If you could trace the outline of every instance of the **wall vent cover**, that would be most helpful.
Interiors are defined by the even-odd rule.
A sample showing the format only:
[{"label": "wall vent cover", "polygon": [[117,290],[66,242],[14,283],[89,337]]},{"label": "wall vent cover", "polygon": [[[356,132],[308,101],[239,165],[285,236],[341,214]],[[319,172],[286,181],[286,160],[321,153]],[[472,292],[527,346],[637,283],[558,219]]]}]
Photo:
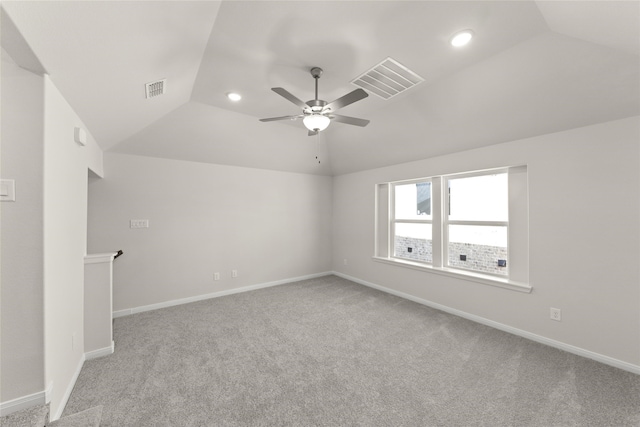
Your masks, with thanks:
[{"label": "wall vent cover", "polygon": [[389,57],[354,79],[351,83],[368,91],[386,100],[406,91],[425,80],[417,74],[395,60]]},{"label": "wall vent cover", "polygon": [[164,94],[166,89],[166,79],[164,79],[145,84],[145,94],[147,99],[155,97]]}]

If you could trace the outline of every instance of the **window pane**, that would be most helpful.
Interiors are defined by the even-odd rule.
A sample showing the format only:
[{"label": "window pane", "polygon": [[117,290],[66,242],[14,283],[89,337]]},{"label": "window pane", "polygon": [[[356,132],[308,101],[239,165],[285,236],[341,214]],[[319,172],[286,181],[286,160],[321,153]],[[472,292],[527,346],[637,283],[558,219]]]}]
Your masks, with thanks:
[{"label": "window pane", "polygon": [[432,263],[432,228],[431,224],[417,224],[395,223],[394,250],[394,256],[396,257]]},{"label": "window pane", "polygon": [[395,195],[395,219],[431,219],[431,182],[421,182],[411,184],[397,185],[394,187]]},{"label": "window pane", "polygon": [[457,267],[487,273],[503,275],[508,275],[507,258],[507,226],[450,225],[448,229],[449,233],[448,252],[448,266]]},{"label": "window pane", "polygon": [[499,173],[501,174],[485,175],[465,178],[449,179],[449,220],[490,221],[508,221],[508,173]]}]

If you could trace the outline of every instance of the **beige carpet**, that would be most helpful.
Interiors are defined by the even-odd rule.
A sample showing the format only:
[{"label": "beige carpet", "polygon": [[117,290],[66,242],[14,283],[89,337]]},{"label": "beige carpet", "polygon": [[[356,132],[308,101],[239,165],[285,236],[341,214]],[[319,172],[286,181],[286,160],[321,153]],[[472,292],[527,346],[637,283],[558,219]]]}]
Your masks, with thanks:
[{"label": "beige carpet", "polygon": [[99,405],[103,405],[102,426],[557,426],[640,426],[640,376],[582,358],[335,277],[330,276],[119,318],[115,322],[116,352],[111,356],[86,362],[63,416]]}]

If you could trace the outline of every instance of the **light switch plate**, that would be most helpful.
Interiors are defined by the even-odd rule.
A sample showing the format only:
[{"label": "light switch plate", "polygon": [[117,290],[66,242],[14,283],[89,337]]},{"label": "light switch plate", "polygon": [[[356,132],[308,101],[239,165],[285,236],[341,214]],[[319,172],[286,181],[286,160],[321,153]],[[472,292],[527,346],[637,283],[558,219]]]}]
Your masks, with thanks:
[{"label": "light switch plate", "polygon": [[149,228],[149,220],[147,219],[134,219],[130,220],[130,228]]},{"label": "light switch plate", "polygon": [[0,201],[11,201],[11,202],[15,201],[15,180],[11,179],[0,179]]}]

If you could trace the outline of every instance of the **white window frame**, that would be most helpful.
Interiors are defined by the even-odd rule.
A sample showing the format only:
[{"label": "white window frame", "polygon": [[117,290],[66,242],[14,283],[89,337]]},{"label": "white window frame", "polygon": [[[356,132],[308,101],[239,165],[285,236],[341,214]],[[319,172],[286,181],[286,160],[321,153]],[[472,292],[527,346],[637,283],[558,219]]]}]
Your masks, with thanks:
[{"label": "white window frame", "polygon": [[[375,192],[374,261],[479,283],[527,293],[531,292],[532,287],[529,283],[528,266],[528,185],[527,170],[526,166],[504,167],[383,183],[377,184]],[[431,220],[415,220],[420,223],[430,222],[432,226],[432,247],[433,259],[431,263],[394,256],[395,218],[394,212],[395,208],[394,186],[431,181]],[[508,229],[507,259],[508,276],[488,273],[448,266],[448,225],[506,225]],[[448,208],[449,198],[444,196],[448,187],[447,180],[461,178],[494,174],[504,172],[508,173],[509,210],[508,221],[474,221],[448,220]],[[409,223],[414,220],[397,220]]]}]

